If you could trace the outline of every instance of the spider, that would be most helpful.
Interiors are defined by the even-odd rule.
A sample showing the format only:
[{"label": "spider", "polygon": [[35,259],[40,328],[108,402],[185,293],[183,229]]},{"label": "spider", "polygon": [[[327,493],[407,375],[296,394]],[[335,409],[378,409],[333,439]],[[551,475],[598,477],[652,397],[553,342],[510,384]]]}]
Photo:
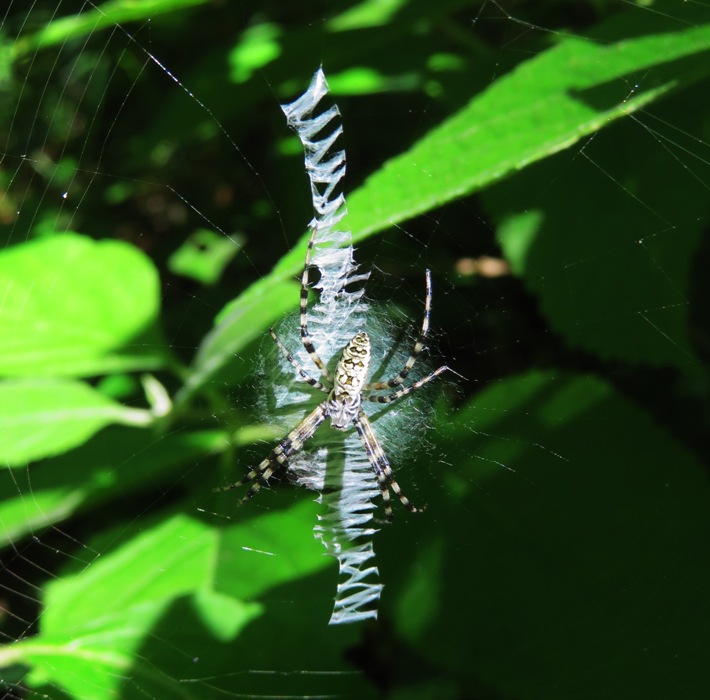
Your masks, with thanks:
[{"label": "spider", "polygon": [[[371,423],[361,406],[363,399],[377,403],[388,404],[401,398],[418,389],[451,368],[443,366],[408,386],[402,386],[423,348],[429,329],[432,293],[430,271],[426,269],[426,300],[422,325],[409,357],[401,371],[388,381],[366,382],[371,356],[371,344],[367,332],[359,331],[345,347],[332,375],[326,367],[313,344],[308,329],[307,307],[309,284],[309,269],[316,231],[315,225],[308,243],[300,293],[300,327],[302,344],[321,375],[320,379],[313,378],[303,366],[294,358],[271,328],[270,334],[285,358],[308,384],[325,393],[329,396],[279,443],[263,461],[237,482],[215,489],[215,492],[223,492],[251,483],[251,487],[241,503],[254,496],[275,472],[287,469],[289,458],[302,449],[304,444],[329,417],[332,429],[345,431],[354,426],[366,451],[381,491],[387,521],[391,522],[393,517],[390,489],[394,492],[404,507],[412,513],[422,512],[424,508],[414,506],[404,494],[394,477],[389,461],[378,440]],[[369,393],[401,387],[388,395],[378,395]]]}]

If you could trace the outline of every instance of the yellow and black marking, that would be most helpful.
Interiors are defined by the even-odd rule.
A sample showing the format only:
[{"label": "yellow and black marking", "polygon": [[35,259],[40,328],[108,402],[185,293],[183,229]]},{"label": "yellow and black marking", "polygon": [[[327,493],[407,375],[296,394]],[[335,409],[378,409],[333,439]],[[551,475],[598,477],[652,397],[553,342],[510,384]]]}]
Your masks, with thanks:
[{"label": "yellow and black marking", "polygon": [[367,376],[371,355],[371,345],[368,335],[363,331],[354,336],[345,348],[337,364],[334,379],[334,386],[328,400],[328,411],[331,422],[331,427],[338,430],[346,430],[352,426],[358,415],[362,399],[362,393]]},{"label": "yellow and black marking", "polygon": [[429,331],[432,293],[430,271],[426,271],[426,295],[424,315],[421,328],[410,355],[401,371],[388,381],[366,383],[372,353],[369,336],[364,332],[357,333],[345,347],[332,376],[327,370],[309,336],[307,316],[309,269],[316,232],[314,225],[308,245],[300,293],[300,326],[302,345],[321,373],[320,380],[312,377],[287,349],[271,328],[270,333],[283,355],[301,377],[313,387],[328,394],[328,398],[313,411],[272,450],[269,456],[237,482],[215,490],[226,491],[248,484],[252,484],[241,504],[256,494],[274,473],[287,469],[289,458],[301,450],[304,444],[328,417],[334,429],[343,430],[355,427],[366,451],[380,488],[387,520],[393,520],[390,488],[405,508],[413,513],[423,512],[423,508],[415,507],[404,494],[396,481],[388,459],[378,441],[370,421],[361,408],[364,392],[369,401],[386,404],[397,400],[418,389],[450,368],[443,366],[424,377],[388,395],[368,395],[372,391],[380,391],[401,386],[414,366],[419,355],[422,351]]}]

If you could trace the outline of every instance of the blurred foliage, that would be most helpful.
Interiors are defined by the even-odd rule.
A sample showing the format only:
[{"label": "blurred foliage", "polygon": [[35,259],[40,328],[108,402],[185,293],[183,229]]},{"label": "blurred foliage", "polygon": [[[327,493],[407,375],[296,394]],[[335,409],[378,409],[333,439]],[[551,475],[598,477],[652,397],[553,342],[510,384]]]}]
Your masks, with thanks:
[{"label": "blurred foliage", "polygon": [[[0,666],[7,697],[92,698],[304,696],[515,699],[708,697],[707,663],[710,503],[708,480],[708,282],[710,9],[698,3],[640,2],[511,3],[411,0],[249,5],[195,0],[110,0],[100,4],[41,1],[0,9],[0,329],[0,517],[3,551]],[[211,497],[210,490],[263,456],[275,434],[254,410],[254,373],[266,328],[296,308],[310,202],[299,143],[287,132],[279,105],[303,91],[321,62],[344,119],[349,217],[361,264],[375,259],[386,297],[414,317],[424,268],[434,271],[434,319],[448,363],[467,378],[458,394],[438,401],[428,445],[392,456],[402,484],[418,483],[426,515],[398,519],[374,541],[385,591],[377,624],[328,628],[337,570],[311,535],[318,511],[311,495],[280,485],[237,511],[234,496]],[[504,274],[485,274],[488,259]]]}]

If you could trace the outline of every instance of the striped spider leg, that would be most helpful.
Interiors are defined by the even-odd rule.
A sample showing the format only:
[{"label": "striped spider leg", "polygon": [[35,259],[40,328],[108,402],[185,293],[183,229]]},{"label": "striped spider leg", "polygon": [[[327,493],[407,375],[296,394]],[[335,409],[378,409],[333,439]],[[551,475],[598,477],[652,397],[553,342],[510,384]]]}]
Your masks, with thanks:
[{"label": "striped spider leg", "polygon": [[254,482],[240,504],[244,502],[256,494],[262,486],[268,486],[268,479],[276,472],[287,468],[289,457],[301,450],[305,441],[311,437],[326,418],[324,401],[313,411],[273,449],[269,455],[255,468],[251,470],[239,481],[213,490],[213,493],[228,491],[249,483]]},{"label": "striped spider leg", "polygon": [[[358,433],[374,472],[382,495],[386,517],[389,522],[393,517],[390,488],[406,509],[413,513],[422,512],[423,508],[415,507],[404,494],[394,477],[389,461],[378,440],[371,422],[361,407],[364,393],[368,401],[386,404],[393,402],[418,389],[450,368],[443,366],[408,386],[404,383],[423,348],[429,330],[432,292],[430,271],[426,270],[426,296],[424,317],[421,328],[411,352],[401,371],[390,380],[366,383],[372,353],[369,335],[362,331],[355,334],[344,349],[337,363],[333,375],[329,372],[312,342],[308,330],[307,306],[309,283],[309,268],[316,230],[314,226],[308,245],[300,294],[300,327],[302,345],[320,372],[320,379],[313,378],[287,349],[271,328],[270,334],[286,359],[304,381],[329,396],[272,450],[269,456],[237,482],[214,490],[225,491],[252,483],[242,503],[267,485],[268,479],[277,471],[286,469],[290,457],[300,451],[305,443],[328,417],[333,429],[344,431],[354,427]],[[388,395],[376,395],[369,392],[391,389],[401,387]]]}]

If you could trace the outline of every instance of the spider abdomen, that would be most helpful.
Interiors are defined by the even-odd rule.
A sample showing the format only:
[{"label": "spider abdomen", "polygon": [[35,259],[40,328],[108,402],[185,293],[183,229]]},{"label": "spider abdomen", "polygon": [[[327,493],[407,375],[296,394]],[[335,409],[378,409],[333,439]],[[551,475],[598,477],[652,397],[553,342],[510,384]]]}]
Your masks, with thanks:
[{"label": "spider abdomen", "polygon": [[366,332],[358,332],[344,349],[335,369],[334,378],[334,386],[328,400],[328,410],[333,428],[340,430],[346,430],[358,416],[362,398],[362,391],[366,381],[371,355],[371,343]]}]

